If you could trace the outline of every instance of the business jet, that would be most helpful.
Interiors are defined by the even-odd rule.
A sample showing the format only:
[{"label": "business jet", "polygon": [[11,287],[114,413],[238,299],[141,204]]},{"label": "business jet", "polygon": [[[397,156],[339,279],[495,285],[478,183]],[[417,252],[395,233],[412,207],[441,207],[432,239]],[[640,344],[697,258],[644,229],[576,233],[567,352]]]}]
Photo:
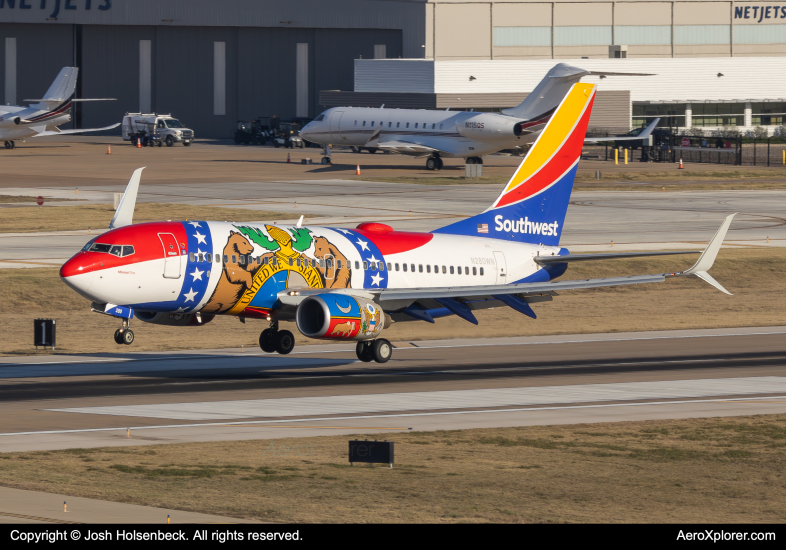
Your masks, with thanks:
[{"label": "business jet", "polygon": [[26,99],[25,102],[33,103],[28,107],[0,105],[0,140],[4,141],[5,149],[15,149],[15,140],[23,140],[27,138],[57,135],[62,135],[109,130],[118,127],[119,123],[102,128],[62,130],[56,127],[71,121],[71,110],[73,102],[100,101],[106,101],[115,99],[73,99],[79,69],[75,67],[64,67],[60,72],[42,99]]},{"label": "business jet", "polygon": [[574,255],[558,245],[595,93],[594,84],[574,83],[497,199],[486,211],[429,233],[402,232],[380,223],[362,223],[354,228],[305,227],[301,220],[293,226],[270,223],[233,223],[209,221],[165,222],[131,224],[142,168],[135,171],[107,232],[89,242],[60,268],[60,276],[68,286],[92,302],[91,310],[120,318],[114,341],[130,345],[135,337],[128,324],[132,318],[159,325],[202,326],[221,314],[269,322],[258,341],[262,351],[287,354],[294,348],[294,334],[279,327],[279,321],[294,320],[299,331],[308,338],[356,342],[357,357],[362,361],[388,362],[393,352],[390,342],[380,336],[395,322],[434,321],[452,315],[477,325],[475,310],[506,307],[534,319],[532,304],[552,300],[559,291],[658,282],[677,277],[695,276],[728,293],[709,273],[734,214],[727,217],[696,263],[686,271],[632,276],[556,282],[572,262],[692,252],[665,252]]},{"label": "business jet", "polygon": [[[332,164],[329,144],[342,144],[373,152],[379,150],[426,157],[426,169],[439,171],[443,166],[443,158],[465,158],[467,164],[483,164],[482,156],[534,142],[572,86],[584,76],[592,75],[607,76],[650,76],[636,73],[617,73],[589,71],[561,63],[554,66],[520,105],[497,113],[403,109],[336,107],[323,112],[301,130],[300,136],[309,141],[323,145],[324,151],[322,164]],[[658,123],[658,118],[636,136],[595,137],[585,138],[586,142],[643,140],[649,136]]]}]

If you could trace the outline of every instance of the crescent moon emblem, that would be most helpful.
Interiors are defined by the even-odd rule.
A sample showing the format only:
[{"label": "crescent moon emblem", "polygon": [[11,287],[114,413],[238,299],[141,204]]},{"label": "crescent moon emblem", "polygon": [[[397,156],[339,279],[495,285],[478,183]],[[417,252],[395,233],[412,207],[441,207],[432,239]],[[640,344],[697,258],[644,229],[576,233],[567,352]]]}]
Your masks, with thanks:
[{"label": "crescent moon emblem", "polygon": [[337,308],[342,312],[342,313],[347,314],[351,311],[351,304],[348,304],[344,307],[341,306],[338,301],[335,302]]}]

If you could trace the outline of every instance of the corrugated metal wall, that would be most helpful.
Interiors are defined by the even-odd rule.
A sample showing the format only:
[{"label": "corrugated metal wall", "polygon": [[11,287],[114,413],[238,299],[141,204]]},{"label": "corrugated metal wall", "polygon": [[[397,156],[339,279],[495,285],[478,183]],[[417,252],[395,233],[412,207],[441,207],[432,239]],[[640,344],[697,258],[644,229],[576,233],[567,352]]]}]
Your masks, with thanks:
[{"label": "corrugated metal wall", "polygon": [[[655,76],[613,76],[603,79],[596,77],[584,77],[583,81],[599,84],[600,91],[619,90],[631,90],[631,101],[695,101],[748,100],[757,101],[783,98],[786,94],[786,58],[761,57],[711,58],[592,59],[573,59],[560,61],[592,71],[647,73]],[[465,94],[501,93],[520,93],[532,90],[556,62],[550,59],[540,60],[389,60],[383,62],[364,60],[355,62],[356,82],[355,91],[371,92],[378,91],[410,93]],[[418,78],[390,78],[390,75],[403,75],[414,66],[418,67]],[[432,85],[427,75],[430,64],[433,75]]]}]

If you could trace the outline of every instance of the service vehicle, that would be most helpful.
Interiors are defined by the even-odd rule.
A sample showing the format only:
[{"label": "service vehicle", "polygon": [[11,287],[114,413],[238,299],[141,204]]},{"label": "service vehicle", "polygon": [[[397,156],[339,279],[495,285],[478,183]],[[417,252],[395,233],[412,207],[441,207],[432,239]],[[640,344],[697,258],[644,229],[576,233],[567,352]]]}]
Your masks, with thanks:
[{"label": "service vehicle", "polygon": [[185,146],[190,146],[194,139],[194,134],[193,130],[185,127],[180,121],[169,114],[143,113],[125,113],[122,124],[122,138],[135,144],[135,139],[139,139],[141,132],[146,132],[148,136],[154,133],[169,147],[181,142]]}]

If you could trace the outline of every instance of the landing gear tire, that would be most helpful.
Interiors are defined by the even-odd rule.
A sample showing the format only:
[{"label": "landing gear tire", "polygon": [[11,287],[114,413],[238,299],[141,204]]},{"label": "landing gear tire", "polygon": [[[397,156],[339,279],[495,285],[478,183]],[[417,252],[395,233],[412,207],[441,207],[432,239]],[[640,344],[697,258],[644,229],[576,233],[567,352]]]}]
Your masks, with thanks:
[{"label": "landing gear tire", "polygon": [[167,136],[165,139],[165,140],[167,147],[172,147],[174,144],[174,138],[171,136]]},{"label": "landing gear tire", "polygon": [[260,347],[264,352],[268,353],[272,353],[276,352],[275,336],[275,332],[271,329],[265,329],[260,335],[259,339],[259,343]]},{"label": "landing gear tire", "polygon": [[275,342],[275,350],[280,354],[285,355],[290,353],[294,349],[295,343],[294,335],[290,331],[285,330],[281,331],[277,331],[274,336]]},{"label": "landing gear tire", "polygon": [[119,330],[118,328],[114,334],[114,340],[116,344],[121,345],[123,344],[123,340],[122,333],[120,329]]},{"label": "landing gear tire", "polygon": [[436,160],[437,160],[437,170],[441,170],[443,168],[444,164],[443,160],[442,159],[438,157]]},{"label": "landing gear tire", "polygon": [[426,168],[433,171],[438,170],[438,163],[436,158],[431,157],[427,159],[426,164]]},{"label": "landing gear tire", "polygon": [[13,147],[15,146],[13,141],[5,141],[4,144],[5,148],[10,150],[11,149],[15,148]]},{"label": "landing gear tire", "polygon": [[385,363],[392,357],[392,346],[388,340],[379,338],[373,341],[370,347],[371,349],[371,354],[374,360],[378,363]]},{"label": "landing gear tire", "polygon": [[372,354],[371,342],[358,342],[356,346],[356,354],[359,360],[365,362],[370,362],[375,359]]},{"label": "landing gear tire", "polygon": [[332,160],[328,157],[323,157],[321,160],[321,164],[326,165],[332,165]]},{"label": "landing gear tire", "polygon": [[129,329],[128,329],[122,332],[122,340],[125,345],[130,345],[133,343],[134,339],[134,333]]}]

